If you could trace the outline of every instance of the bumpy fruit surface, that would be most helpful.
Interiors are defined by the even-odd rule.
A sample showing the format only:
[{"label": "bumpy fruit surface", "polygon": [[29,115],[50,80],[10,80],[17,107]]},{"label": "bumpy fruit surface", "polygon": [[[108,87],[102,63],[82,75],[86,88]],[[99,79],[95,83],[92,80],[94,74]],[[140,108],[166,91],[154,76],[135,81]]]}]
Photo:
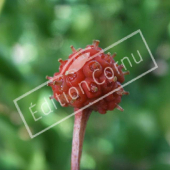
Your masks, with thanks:
[{"label": "bumpy fruit surface", "polygon": [[[48,85],[52,87],[53,92],[53,96],[50,98],[54,98],[64,107],[71,106],[75,108],[81,108],[87,106],[93,110],[98,112],[102,114],[106,114],[107,110],[112,110],[116,108],[122,111],[124,110],[118,105],[121,101],[122,95],[128,94],[128,92],[125,92],[121,85],[125,81],[124,75],[126,75],[130,72],[122,72],[123,66],[119,65],[115,62],[114,58],[116,54],[111,55],[110,53],[105,54],[102,48],[98,47],[100,41],[94,40],[92,45],[88,45],[85,49],[80,49],[76,50],[72,45],[71,47],[73,54],[69,55],[69,59],[64,61],[61,59],[59,59],[60,65],[59,72],[55,73],[53,77],[46,77],[51,81]],[[95,101],[98,99],[97,103]],[[115,92],[111,92],[115,90]]]}]

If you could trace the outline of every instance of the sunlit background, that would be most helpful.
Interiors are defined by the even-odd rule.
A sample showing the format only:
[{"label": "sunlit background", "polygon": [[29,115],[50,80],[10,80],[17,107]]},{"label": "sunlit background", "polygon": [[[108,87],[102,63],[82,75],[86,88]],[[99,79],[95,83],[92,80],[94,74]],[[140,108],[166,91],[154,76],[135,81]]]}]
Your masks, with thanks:
[{"label": "sunlit background", "polygon": [[[58,1],[60,0],[0,0],[0,100],[0,170],[70,170],[70,164],[72,137],[72,133],[74,116],[37,137],[33,139],[30,138],[13,102],[14,99],[18,97],[46,81],[45,76],[50,75],[57,71],[59,66],[58,59],[61,58],[66,59],[71,52],[70,45],[74,45],[77,48],[84,48],[87,44],[91,44],[93,39],[98,39],[101,41],[100,46],[104,48],[133,32],[140,28],[150,48],[152,53],[158,64],[159,68],[124,88],[130,92],[130,96],[124,96],[121,105],[126,111],[122,112],[115,110],[104,115],[94,112],[91,116],[88,123],[85,138],[81,163],[81,170],[170,170],[170,164],[170,74],[170,0],[145,0],[141,1],[133,0],[126,1],[120,0],[108,0],[104,1],[98,0],[84,0],[80,1],[76,0]],[[134,42],[125,46],[121,53],[129,52],[138,42]],[[45,90],[35,94],[35,100],[41,100],[41,96],[46,92]],[[48,122],[40,121],[40,126],[44,128],[48,127]],[[148,61],[145,66],[151,66],[152,62]],[[66,115],[70,108],[62,112]],[[136,75],[141,69],[136,69]]]}]

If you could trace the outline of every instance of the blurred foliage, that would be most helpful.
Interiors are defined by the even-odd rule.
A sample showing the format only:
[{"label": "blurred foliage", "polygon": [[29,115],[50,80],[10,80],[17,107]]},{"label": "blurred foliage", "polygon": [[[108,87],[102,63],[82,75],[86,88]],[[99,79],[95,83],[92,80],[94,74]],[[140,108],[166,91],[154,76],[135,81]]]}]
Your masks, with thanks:
[{"label": "blurred foliage", "polygon": [[[13,100],[23,94],[42,83],[45,82],[45,75],[51,75],[58,70],[59,64],[57,60],[60,58],[66,59],[71,52],[69,46],[73,45],[77,48],[84,47],[92,42],[93,39],[99,39],[103,48],[139,29],[141,30],[159,66],[158,69],[136,81],[125,88],[131,93],[128,97],[124,97],[121,105],[125,110],[123,114],[115,110],[114,113],[108,113],[104,116],[97,113],[92,114],[88,123],[84,145],[81,166],[82,169],[111,170],[170,170],[170,164],[170,75],[169,67],[170,63],[170,0],[105,0],[107,1],[96,0],[92,1],[86,0],[79,1],[75,0],[62,1],[58,0],[0,0],[0,86],[1,90],[0,101],[0,170],[66,170],[70,169],[71,142],[72,140],[73,117],[69,119],[39,136],[31,140],[19,115],[14,105]],[[137,42],[134,42],[131,46],[128,43],[124,50],[129,52]],[[48,126],[41,121],[41,126]],[[39,98],[36,93],[35,98]],[[149,61],[146,65],[150,65]]]}]

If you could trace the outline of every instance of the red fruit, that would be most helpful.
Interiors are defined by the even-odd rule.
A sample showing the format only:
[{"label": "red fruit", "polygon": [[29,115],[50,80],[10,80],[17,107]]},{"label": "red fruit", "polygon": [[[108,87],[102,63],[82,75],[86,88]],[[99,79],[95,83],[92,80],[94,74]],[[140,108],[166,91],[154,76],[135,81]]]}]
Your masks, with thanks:
[{"label": "red fruit", "polygon": [[[130,72],[122,72],[123,67],[118,65],[114,60],[115,54],[113,56],[109,53],[105,54],[103,49],[97,46],[99,45],[99,40],[94,40],[92,45],[87,45],[85,49],[80,49],[76,50],[73,46],[71,46],[72,52],[68,60],[63,61],[62,59],[59,59],[60,64],[59,72],[54,74],[54,77],[46,77],[50,80],[48,85],[52,87],[53,94],[50,98],[55,98],[63,107],[72,106],[77,113],[75,115],[75,119],[72,145],[73,145],[72,151],[71,170],[77,170],[81,168],[79,168],[85,130],[86,124],[92,110],[96,111],[104,115],[108,110],[112,110],[116,108],[121,111],[124,110],[118,105],[121,101],[122,95],[128,94],[128,92],[125,92],[121,85],[124,81],[124,75],[126,75]],[[86,109],[79,109],[86,106]]]},{"label": "red fruit", "polygon": [[[121,101],[122,95],[128,94],[128,92],[125,92],[121,85],[124,81],[124,75],[126,75],[130,72],[122,72],[123,66],[119,65],[115,62],[114,58],[116,54],[111,55],[110,53],[105,54],[103,50],[99,46],[99,41],[95,40],[92,45],[87,45],[85,49],[80,49],[76,50],[72,45],[71,48],[73,53],[69,56],[69,60],[66,60],[58,59],[61,64],[59,68],[59,72],[54,74],[54,77],[47,77],[51,82],[47,85],[51,86],[54,94],[51,98],[55,98],[63,106],[71,106],[75,108],[80,108],[89,105],[88,108],[92,110],[97,111],[102,114],[106,114],[107,110],[112,110],[116,108],[122,111],[123,109],[118,105]],[[111,92],[114,92],[99,101],[95,103],[96,100]],[[117,88],[121,88],[118,91]]]}]

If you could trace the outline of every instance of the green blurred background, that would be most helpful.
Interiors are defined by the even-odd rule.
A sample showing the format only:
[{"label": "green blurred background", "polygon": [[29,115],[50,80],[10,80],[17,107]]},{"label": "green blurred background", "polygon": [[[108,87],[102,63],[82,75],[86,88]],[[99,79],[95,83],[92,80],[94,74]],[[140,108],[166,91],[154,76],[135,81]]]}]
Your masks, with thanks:
[{"label": "green blurred background", "polygon": [[[128,86],[125,89],[129,91],[130,95],[123,98],[121,105],[125,110],[122,114],[116,110],[112,113],[101,115],[97,113],[93,113],[90,118],[87,127],[81,163],[81,170],[170,170],[170,75],[169,65],[170,63],[170,0],[145,0],[141,1],[135,0],[108,0],[104,1],[98,0],[81,0],[83,1],[73,0],[62,1],[56,0],[0,0],[0,95],[0,170],[66,170],[70,169],[70,161],[72,137],[72,133],[74,117],[69,119],[39,136],[33,139],[30,138],[20,117],[14,105],[13,100],[23,94],[44,82],[46,75],[51,75],[58,70],[58,58],[66,59],[71,52],[70,45],[74,45],[77,48],[84,47],[92,42],[93,38],[101,41],[100,46],[103,48],[139,29],[141,30],[158,64],[159,68]],[[133,48],[134,43],[130,47],[127,45],[124,50],[128,51]],[[48,126],[42,123],[43,127]],[[146,65],[151,65],[149,61]],[[39,98],[36,93],[35,98]]]}]

